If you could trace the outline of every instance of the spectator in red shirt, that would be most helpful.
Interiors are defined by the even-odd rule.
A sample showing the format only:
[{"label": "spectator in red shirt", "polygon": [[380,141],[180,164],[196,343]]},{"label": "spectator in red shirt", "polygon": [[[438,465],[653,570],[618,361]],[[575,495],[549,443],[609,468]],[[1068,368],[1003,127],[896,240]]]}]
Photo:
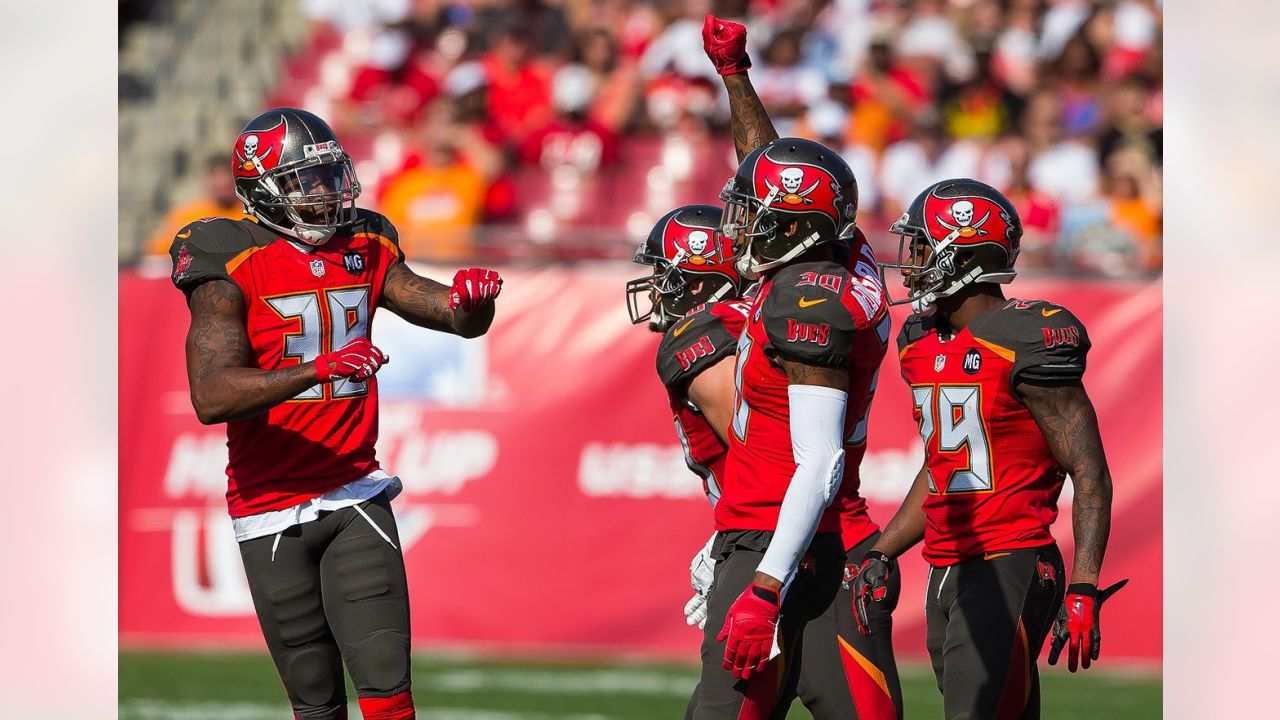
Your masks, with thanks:
[{"label": "spectator in red shirt", "polygon": [[498,34],[492,47],[482,61],[486,71],[489,89],[489,110],[492,118],[506,139],[520,142],[534,129],[545,125],[553,115],[551,100],[551,67],[546,63],[535,59],[532,54],[531,39],[527,32],[517,27],[509,26]]},{"label": "spectator in red shirt", "polygon": [[595,174],[601,167],[611,164],[616,157],[617,136],[612,130],[588,118],[588,112],[596,92],[594,78],[589,70],[582,65],[573,64],[562,67],[556,74],[553,83],[553,99],[557,115],[547,124],[530,134],[520,147],[519,154],[522,161],[528,164],[538,164],[550,172],[559,168],[570,168],[583,175]]}]

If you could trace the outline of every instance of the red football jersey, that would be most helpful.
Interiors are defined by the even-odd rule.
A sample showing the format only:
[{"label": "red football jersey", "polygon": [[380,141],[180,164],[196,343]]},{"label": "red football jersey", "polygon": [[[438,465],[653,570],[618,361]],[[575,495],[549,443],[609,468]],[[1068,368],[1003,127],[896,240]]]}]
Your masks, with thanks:
[{"label": "red football jersey", "polygon": [[[213,219],[191,223],[177,234],[172,249],[174,283],[187,294],[207,279],[229,280],[239,288],[245,303],[245,322],[256,367],[275,369],[314,361],[319,354],[339,348],[357,337],[368,337],[388,269],[402,259],[394,229],[381,215],[361,210],[355,223],[309,253],[250,220]],[[287,508],[335,489],[378,468],[374,447],[378,432],[376,377],[364,382],[347,379],[317,385],[261,414],[227,423],[229,456],[227,499],[231,516],[238,517]]]},{"label": "red football jersey", "polygon": [[1012,300],[999,309],[980,315],[955,334],[932,318],[910,317],[898,337],[901,373],[913,391],[914,415],[924,441],[930,492],[923,504],[926,517],[923,556],[935,566],[951,565],[985,552],[1038,546],[1054,542],[1049,530],[1057,515],[1057,502],[1065,477],[1032,416],[1013,390],[1016,382],[1073,380],[1082,377],[1090,342],[1080,321],[1065,309],[1044,302]]},{"label": "red football jersey", "polygon": [[836,496],[820,520],[818,532],[840,532],[846,548],[852,547],[879,529],[867,514],[865,500],[859,494],[859,466],[866,449],[867,414],[875,389],[878,369],[887,347],[890,328],[887,304],[874,255],[864,240],[855,241],[845,265],[824,261],[786,266],[764,282],[753,305],[751,318],[739,341],[736,374],[735,410],[729,441],[724,492],[715,512],[717,530],[776,530],[780,506],[795,470],[790,433],[788,377],[774,358],[778,355],[812,364],[844,368],[848,373],[844,478]]},{"label": "red football jersey", "polygon": [[705,492],[712,505],[717,504],[721,494],[726,448],[697,407],[689,401],[687,391],[689,384],[697,375],[726,358],[732,357],[750,308],[750,302],[745,299],[707,304],[697,307],[671,326],[664,336],[658,350],[657,371],[667,391],[677,435],[683,448],[687,466],[703,480]]}]

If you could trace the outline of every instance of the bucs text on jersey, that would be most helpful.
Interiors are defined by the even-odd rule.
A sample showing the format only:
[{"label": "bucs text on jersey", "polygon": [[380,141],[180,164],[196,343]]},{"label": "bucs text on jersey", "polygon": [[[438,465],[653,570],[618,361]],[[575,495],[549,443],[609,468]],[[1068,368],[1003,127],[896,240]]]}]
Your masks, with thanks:
[{"label": "bucs text on jersey", "polygon": [[[238,220],[213,218],[195,221],[177,232],[170,252],[174,265],[172,280],[188,296],[202,282],[218,279],[232,282],[244,297],[246,329],[256,367],[269,370],[306,363],[359,337],[368,337],[388,270],[403,259],[394,228],[381,214],[359,209],[356,221],[319,247],[305,249],[247,218]],[[231,516],[238,517],[287,508],[323,494],[378,469],[374,448],[378,430],[376,377],[362,382],[350,378],[314,386],[261,414],[227,423],[229,457],[227,500]]]},{"label": "bucs text on jersey", "polygon": [[872,251],[860,235],[850,248],[847,262],[816,261],[786,266],[762,283],[737,347],[735,407],[730,432],[724,492],[715,512],[717,530],[775,530],[784,494],[796,469],[791,446],[787,373],[773,359],[778,356],[811,364],[848,369],[848,399],[845,423],[845,474],[837,494],[820,519],[818,532],[840,532],[846,548],[853,547],[879,529],[866,512],[866,502],[859,494],[859,466],[866,449],[867,415],[876,385],[879,366],[887,350],[890,328],[887,301]]},{"label": "bucs text on jersey", "polygon": [[712,505],[716,505],[721,495],[721,482],[724,477],[725,447],[706,419],[689,399],[687,392],[689,385],[700,373],[733,354],[750,309],[750,302],[745,299],[704,304],[694,308],[666,331],[659,346],[657,357],[657,372],[667,392],[677,435],[681,443],[688,467],[703,480],[705,492]]},{"label": "bucs text on jersey", "polygon": [[1072,381],[1082,377],[1090,344],[1083,324],[1066,309],[1043,301],[1012,299],[1002,306],[975,318],[956,334],[930,317],[910,316],[898,336],[901,373],[912,390],[915,416],[925,447],[930,492],[923,504],[926,517],[923,555],[933,566],[953,565],[983,552],[1040,546],[1053,542],[1049,529],[1057,515],[1057,502],[1065,477],[1028,409],[1021,402],[1014,387],[1021,381]]}]

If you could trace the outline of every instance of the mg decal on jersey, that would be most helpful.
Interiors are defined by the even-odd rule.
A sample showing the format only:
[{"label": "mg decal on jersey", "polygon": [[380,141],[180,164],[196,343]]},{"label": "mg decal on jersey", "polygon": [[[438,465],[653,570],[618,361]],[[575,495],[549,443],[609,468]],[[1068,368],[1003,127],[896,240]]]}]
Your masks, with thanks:
[{"label": "mg decal on jersey", "polygon": [[715,352],[716,348],[707,335],[703,335],[693,345],[683,350],[677,352],[676,356],[683,369],[688,369],[698,358],[708,356]]},{"label": "mg decal on jersey", "polygon": [[365,262],[363,256],[355,250],[350,250],[343,254],[343,264],[347,271],[352,274],[358,274],[365,269]]},{"label": "mg decal on jersey", "polygon": [[793,319],[788,319],[788,342],[810,342],[824,347],[829,344],[829,337],[830,325],[826,323],[817,324],[800,322]]},{"label": "mg decal on jersey", "polygon": [[1075,326],[1067,326],[1059,328],[1042,328],[1045,348],[1049,349],[1060,346],[1078,347],[1080,343],[1079,329]]}]

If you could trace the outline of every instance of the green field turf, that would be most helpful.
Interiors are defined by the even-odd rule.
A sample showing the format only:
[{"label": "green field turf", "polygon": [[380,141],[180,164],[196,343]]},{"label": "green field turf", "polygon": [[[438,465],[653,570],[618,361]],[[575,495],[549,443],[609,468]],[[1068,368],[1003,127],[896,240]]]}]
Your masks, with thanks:
[{"label": "green field turf", "polygon": [[[414,672],[415,698],[420,717],[465,720],[601,720],[682,717],[688,694],[696,680],[697,669],[687,665],[475,660],[452,657],[416,656]],[[278,679],[268,657],[257,654],[172,654],[125,652],[119,657],[120,720],[283,720],[291,717]],[[1121,718],[1131,720],[1162,717],[1161,680],[1156,675],[1097,671],[1072,676],[1055,670],[1044,674],[1044,719],[1052,720]],[[928,667],[909,664],[902,668],[907,718],[941,718],[941,702]],[[788,720],[810,716],[796,703]],[[353,703],[351,720],[360,717]]]}]

